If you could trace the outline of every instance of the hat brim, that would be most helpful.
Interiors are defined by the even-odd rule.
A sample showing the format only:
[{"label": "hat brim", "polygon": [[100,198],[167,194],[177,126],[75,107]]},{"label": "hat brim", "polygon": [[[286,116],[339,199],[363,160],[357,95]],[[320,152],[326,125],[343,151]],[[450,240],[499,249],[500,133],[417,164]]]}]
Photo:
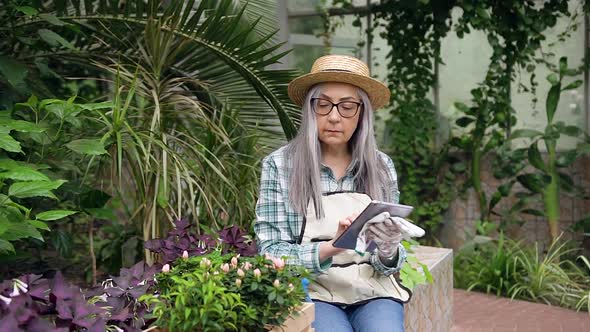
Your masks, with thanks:
[{"label": "hat brim", "polygon": [[288,87],[288,94],[292,101],[298,106],[302,106],[309,89],[316,84],[328,82],[336,82],[347,83],[358,87],[364,90],[367,94],[372,104],[373,109],[376,110],[388,104],[390,99],[390,90],[382,83],[370,77],[348,72],[325,71],[321,72],[305,74],[291,81]]}]

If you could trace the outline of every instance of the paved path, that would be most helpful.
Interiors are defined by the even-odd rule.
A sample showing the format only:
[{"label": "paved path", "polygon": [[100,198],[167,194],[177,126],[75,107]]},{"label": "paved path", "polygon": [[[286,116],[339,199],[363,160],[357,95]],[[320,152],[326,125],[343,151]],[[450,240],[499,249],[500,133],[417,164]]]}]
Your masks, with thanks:
[{"label": "paved path", "polygon": [[485,294],[454,289],[454,322],[451,332],[506,332],[510,331],[527,332],[579,332],[590,331],[590,314],[536,303],[507,299]]}]

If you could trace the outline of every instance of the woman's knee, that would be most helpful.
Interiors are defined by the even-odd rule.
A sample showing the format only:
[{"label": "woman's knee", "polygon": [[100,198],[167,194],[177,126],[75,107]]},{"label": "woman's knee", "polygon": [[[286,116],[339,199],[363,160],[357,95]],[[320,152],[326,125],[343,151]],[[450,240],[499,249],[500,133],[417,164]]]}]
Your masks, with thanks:
[{"label": "woman's knee", "polygon": [[353,332],[353,329],[344,310],[335,305],[319,301],[314,301],[315,305],[315,320],[312,325],[316,332]]},{"label": "woman's knee", "polygon": [[351,315],[350,320],[355,332],[363,332],[367,331],[375,332],[404,332],[404,309],[403,304],[397,302],[389,299],[376,299],[358,307]]}]

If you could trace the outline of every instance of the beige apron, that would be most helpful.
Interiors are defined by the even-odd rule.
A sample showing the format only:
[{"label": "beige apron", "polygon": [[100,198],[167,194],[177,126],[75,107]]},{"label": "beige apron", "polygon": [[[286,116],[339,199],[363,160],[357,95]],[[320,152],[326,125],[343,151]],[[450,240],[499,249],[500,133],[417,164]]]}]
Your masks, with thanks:
[{"label": "beige apron", "polygon": [[[402,303],[408,302],[411,296],[411,291],[400,284],[394,275],[384,276],[380,271],[375,271],[370,262],[370,252],[362,256],[353,250],[348,250],[333,257],[332,265],[328,270],[313,277],[314,281],[310,284],[309,291],[312,299],[333,303],[350,305],[362,303],[375,298],[391,298]],[[315,215],[315,211],[312,201],[308,206],[305,220],[303,226],[301,243],[305,243],[331,240],[337,230],[339,221],[352,214],[361,212],[372,200],[367,194],[351,192],[336,192],[322,195],[322,202],[325,218],[318,220]]]}]

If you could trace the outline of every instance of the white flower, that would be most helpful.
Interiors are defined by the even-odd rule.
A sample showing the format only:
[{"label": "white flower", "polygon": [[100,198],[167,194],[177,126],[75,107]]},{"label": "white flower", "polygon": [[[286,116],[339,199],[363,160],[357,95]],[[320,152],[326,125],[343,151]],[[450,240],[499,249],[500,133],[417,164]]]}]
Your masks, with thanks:
[{"label": "white flower", "polygon": [[170,266],[169,264],[165,264],[162,268],[162,272],[164,273],[168,273],[170,270]]},{"label": "white flower", "polygon": [[10,305],[10,304],[12,300],[13,299],[5,297],[1,295],[0,296],[0,300],[4,302],[7,306]]},{"label": "white flower", "polygon": [[188,251],[184,250],[182,254],[182,258],[186,260],[186,258],[187,260],[189,256]]}]

